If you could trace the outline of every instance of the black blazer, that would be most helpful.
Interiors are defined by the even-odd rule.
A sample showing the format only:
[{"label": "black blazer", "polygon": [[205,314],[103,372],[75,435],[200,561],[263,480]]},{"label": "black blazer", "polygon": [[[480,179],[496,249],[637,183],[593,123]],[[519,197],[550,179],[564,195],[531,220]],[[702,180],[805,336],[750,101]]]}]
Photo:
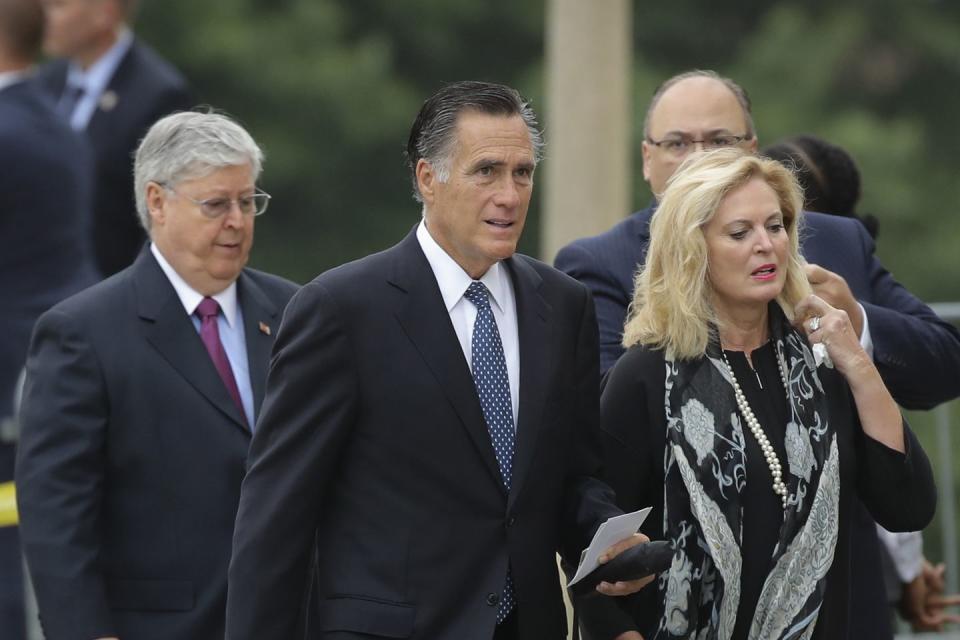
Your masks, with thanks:
[{"label": "black blazer", "polygon": [[[176,69],[145,44],[135,39],[110,80],[104,94],[112,93],[116,101],[101,99],[85,131],[95,154],[95,188],[93,236],[97,265],[104,277],[131,265],[144,243],[146,236],[137,218],[133,187],[133,155],[148,128],[160,118],[173,112],[192,108],[194,100],[185,79]],[[48,64],[38,72],[37,80],[52,99],[59,100],[63,92],[69,64],[62,59]]]},{"label": "black blazer", "polygon": [[292,299],[275,345],[262,420],[251,446],[250,469],[242,487],[229,580],[227,638],[294,638],[311,554],[318,554],[309,637],[341,639],[379,637],[439,640],[489,639],[493,635],[497,602],[509,564],[515,585],[521,638],[561,640],[566,628],[555,551],[575,561],[600,521],[617,513],[609,488],[597,481],[598,365],[593,304],[585,287],[543,264],[519,254],[505,261],[516,292],[520,357],[520,397],[512,491],[504,489],[469,367],[450,321],[435,278],[413,232],[394,248],[322,274]]},{"label": "black blazer", "polygon": [[[177,294],[152,254],[146,248],[130,268],[54,307],[38,320],[30,349],[16,475],[23,545],[36,590],[42,625],[48,640],[118,636],[125,639],[210,639],[223,636],[227,570],[235,514],[250,436],[240,412],[234,405]],[[238,296],[243,315],[247,354],[256,409],[261,405],[273,330],[260,329],[260,323],[275,330],[295,285],[278,277],[245,268],[238,280]]]},{"label": "black blazer", "polygon": [[[904,424],[905,455],[864,435],[849,388],[839,371],[821,366],[817,369],[827,401],[827,417],[837,436],[840,466],[839,528],[834,558],[827,579],[827,586],[813,638],[827,640],[875,640],[882,636],[865,634],[871,621],[857,617],[850,605],[863,575],[851,561],[864,541],[856,526],[862,502],[883,526],[893,531],[918,530],[928,525],[935,511],[936,491],[929,461],[912,431]],[[604,379],[601,407],[605,477],[616,492],[619,504],[626,510],[653,507],[641,530],[652,539],[664,538],[664,453],[666,442],[665,363],[663,351],[635,346],[628,350]],[[610,640],[626,630],[637,629],[648,639],[654,639],[659,621],[657,584],[653,583],[634,596],[613,601],[598,598],[581,602],[584,637],[593,640]],[[870,617],[888,619],[885,606],[874,610]],[[766,426],[771,439],[784,432]],[[752,550],[744,547],[742,553],[746,557]],[[704,358],[700,366],[712,366]]]}]

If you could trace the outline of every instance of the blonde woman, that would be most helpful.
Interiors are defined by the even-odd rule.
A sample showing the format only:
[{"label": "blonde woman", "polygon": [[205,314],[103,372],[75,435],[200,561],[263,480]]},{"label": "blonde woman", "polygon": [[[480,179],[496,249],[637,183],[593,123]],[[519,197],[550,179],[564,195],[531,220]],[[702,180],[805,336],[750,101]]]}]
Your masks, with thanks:
[{"label": "blonde woman", "polygon": [[879,523],[891,530],[922,529],[933,516],[936,493],[926,455],[906,425],[868,355],[864,352],[845,312],[810,294],[798,248],[802,195],[793,175],[780,164],[731,148],[690,157],[670,181],[652,223],[649,255],[636,281],[636,292],[623,336],[626,352],[606,378],[602,403],[607,474],[624,508],[655,507],[643,531],[653,539],[669,539],[675,550],[672,567],[625,605],[603,600],[586,604],[581,615],[590,639],[710,639],[847,638],[848,627],[850,523],[860,498]]}]

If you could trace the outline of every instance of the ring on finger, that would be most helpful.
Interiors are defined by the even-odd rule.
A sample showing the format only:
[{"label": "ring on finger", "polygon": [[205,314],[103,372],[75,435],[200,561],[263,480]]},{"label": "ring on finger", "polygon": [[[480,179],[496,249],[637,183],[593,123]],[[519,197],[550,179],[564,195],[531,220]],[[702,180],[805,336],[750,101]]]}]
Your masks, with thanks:
[{"label": "ring on finger", "polygon": [[810,331],[811,333],[815,332],[819,330],[821,325],[821,316],[814,316],[810,322]]}]

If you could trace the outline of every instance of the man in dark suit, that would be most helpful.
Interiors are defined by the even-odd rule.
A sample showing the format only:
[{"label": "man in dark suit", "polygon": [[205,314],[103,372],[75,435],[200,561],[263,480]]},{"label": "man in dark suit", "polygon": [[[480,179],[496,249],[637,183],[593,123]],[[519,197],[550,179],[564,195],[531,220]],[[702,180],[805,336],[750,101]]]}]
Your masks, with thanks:
[{"label": "man in dark suit", "polygon": [[135,163],[138,213],[152,241],[131,267],[52,308],[38,320],[29,352],[16,474],[23,543],[47,639],[91,640],[95,638],[205,640],[223,636],[227,570],[235,514],[251,431],[262,400],[273,332],[296,286],[286,280],[244,267],[252,244],[255,216],[265,210],[269,196],[255,189],[263,155],[248,133],[223,115],[185,112],[166,117],[153,125],[139,148]]},{"label": "man in dark suit", "polygon": [[[13,418],[15,389],[25,361],[31,331],[38,316],[57,302],[96,281],[89,244],[83,241],[89,234],[91,172],[89,154],[84,141],[57,118],[51,106],[28,79],[30,66],[39,52],[44,18],[38,0],[0,0],[0,347],[0,485],[9,486],[14,477],[15,425]],[[13,526],[0,528],[0,627],[4,640],[23,640],[24,627],[22,559],[17,529]]]},{"label": "man in dark suit", "polygon": [[[874,255],[875,245],[863,225],[855,220],[808,212],[802,250],[809,263],[807,274],[815,293],[848,314],[893,396],[904,408],[925,409],[960,395],[960,333],[909,292],[886,271]],[[643,173],[655,195],[660,193],[682,160],[693,150],[737,145],[754,151],[758,145],[746,92],[732,81],[709,71],[694,71],[675,76],[661,85],[652,99],[644,122]],[[603,234],[575,241],[559,251],[554,265],[590,287],[597,307],[603,372],[610,368],[622,353],[621,339],[627,308],[633,297],[634,274],[645,259],[654,205],[635,213]],[[863,543],[855,548],[853,579],[856,597],[851,604],[851,618],[860,626],[857,638],[892,638],[888,617],[875,614],[885,608],[876,532],[868,514],[861,507],[857,523]]]},{"label": "man in dark suit", "polygon": [[193,101],[186,82],[179,72],[133,35],[128,26],[135,8],[136,0],[43,0],[46,18],[45,51],[57,59],[39,71],[38,82],[57,103],[57,108],[75,130],[85,132],[95,153],[95,189],[93,234],[97,266],[105,277],[130,265],[144,244],[145,235],[134,215],[134,195],[132,179],[132,155],[148,127],[164,115],[191,107]]},{"label": "man in dark suit", "polygon": [[[292,300],[275,346],[262,422],[251,446],[250,468],[243,485],[230,569],[227,638],[295,638],[312,554],[315,558],[309,637],[339,638],[398,637],[427,640],[564,639],[566,623],[554,553],[575,562],[598,524],[617,513],[610,489],[593,477],[597,470],[598,366],[593,305],[586,288],[544,264],[514,253],[525,221],[541,139],[532,109],[510,88],[476,81],[447,85],[425,102],[414,124],[407,149],[417,199],[423,201],[423,221],[397,246],[318,276]],[[646,582],[612,584],[606,593],[629,593]]]}]

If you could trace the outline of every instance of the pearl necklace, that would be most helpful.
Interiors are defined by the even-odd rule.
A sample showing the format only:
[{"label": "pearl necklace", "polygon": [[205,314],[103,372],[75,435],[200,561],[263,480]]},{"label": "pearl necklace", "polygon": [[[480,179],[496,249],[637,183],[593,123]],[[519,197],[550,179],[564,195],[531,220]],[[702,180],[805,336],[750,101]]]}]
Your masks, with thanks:
[{"label": "pearl necklace", "polygon": [[[788,495],[786,486],[782,479],[782,467],[775,451],[768,439],[754,413],[749,405],[725,352],[721,349],[722,356],[732,380],[736,402],[740,412],[761,449],[763,453],[773,478],[772,488],[775,494],[781,497],[782,506],[786,509]],[[789,391],[784,370],[781,362],[778,370],[789,399]]]}]

